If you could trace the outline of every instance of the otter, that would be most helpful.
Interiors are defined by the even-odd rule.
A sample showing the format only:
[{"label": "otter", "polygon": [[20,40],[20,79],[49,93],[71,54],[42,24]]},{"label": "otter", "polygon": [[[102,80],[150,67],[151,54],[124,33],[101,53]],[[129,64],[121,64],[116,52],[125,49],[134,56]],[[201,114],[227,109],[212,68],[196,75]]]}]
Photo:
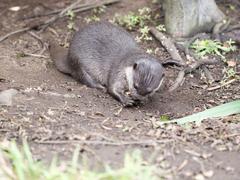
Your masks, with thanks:
[{"label": "otter", "polygon": [[108,22],[98,22],[89,25],[75,33],[71,41],[68,51],[65,48],[54,45],[54,43],[50,42],[50,56],[59,71],[63,73],[68,74],[83,84],[89,87],[105,90],[116,99],[126,106],[134,105],[137,102],[141,102],[151,96],[160,88],[164,74],[164,70],[162,64],[154,57],[142,51],[132,36],[124,29]]}]

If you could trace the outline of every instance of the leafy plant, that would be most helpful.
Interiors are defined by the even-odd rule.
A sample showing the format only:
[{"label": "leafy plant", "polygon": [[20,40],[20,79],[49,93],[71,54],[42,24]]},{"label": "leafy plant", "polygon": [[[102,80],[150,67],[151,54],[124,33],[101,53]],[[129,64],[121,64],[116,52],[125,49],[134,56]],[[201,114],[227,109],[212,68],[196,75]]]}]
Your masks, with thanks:
[{"label": "leafy plant", "polygon": [[208,55],[217,55],[221,57],[223,59],[225,59],[224,55],[229,52],[237,50],[235,49],[237,48],[233,45],[235,42],[231,40],[227,41],[223,43],[220,42],[216,40],[208,40],[210,39],[203,40],[199,40],[197,39],[191,46],[192,50],[193,48],[197,54],[198,55],[202,57]]},{"label": "leafy plant", "polygon": [[153,37],[149,36],[149,32],[150,30],[148,26],[145,26],[139,29],[140,35],[141,36],[137,36],[136,39],[137,42],[142,42],[140,41],[145,40],[148,41],[153,39],[151,38]]}]

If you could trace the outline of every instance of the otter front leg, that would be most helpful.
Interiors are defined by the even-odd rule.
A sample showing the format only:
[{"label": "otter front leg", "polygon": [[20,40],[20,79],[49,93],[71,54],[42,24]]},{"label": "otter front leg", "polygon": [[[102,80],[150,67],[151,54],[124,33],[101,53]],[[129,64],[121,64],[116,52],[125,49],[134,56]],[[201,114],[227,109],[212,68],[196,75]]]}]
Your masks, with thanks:
[{"label": "otter front leg", "polygon": [[120,82],[116,82],[112,84],[108,89],[109,94],[110,94],[115,98],[121,102],[124,106],[132,106],[134,104],[134,100],[129,96],[126,94],[125,93],[125,88]]}]

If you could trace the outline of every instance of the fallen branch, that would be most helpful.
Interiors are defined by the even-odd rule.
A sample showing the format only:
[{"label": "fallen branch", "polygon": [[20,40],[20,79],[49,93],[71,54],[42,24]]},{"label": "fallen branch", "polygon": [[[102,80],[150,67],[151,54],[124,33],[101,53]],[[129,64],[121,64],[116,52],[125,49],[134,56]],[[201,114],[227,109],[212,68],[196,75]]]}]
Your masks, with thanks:
[{"label": "fallen branch", "polygon": [[[0,38],[0,43],[9,37],[19,33],[23,33],[33,29],[38,29],[45,30],[48,26],[52,24],[61,18],[65,17],[66,15],[67,17],[66,12],[70,10],[73,10],[75,6],[81,2],[81,0],[79,0],[74,3],[70,5],[61,11],[55,16],[44,22],[40,22],[37,24],[33,25],[29,27],[23,28],[16,31],[10,33]],[[83,12],[103,5],[108,5],[116,3],[122,1],[120,0],[106,0],[95,4],[91,3],[87,5],[87,4],[82,8],[74,10],[75,13],[79,12]]]},{"label": "fallen branch", "polygon": [[97,145],[101,145],[118,146],[135,145],[153,145],[153,146],[157,144],[169,143],[175,141],[172,139],[165,139],[163,140],[152,140],[134,141],[126,141],[112,142],[106,141],[82,140],[69,140],[49,141],[34,141],[35,143],[42,144],[73,144],[71,143],[78,144]]},{"label": "fallen branch", "polygon": [[172,59],[180,61],[179,62],[179,65],[180,63],[183,67],[186,63],[185,62],[180,55],[173,41],[168,37],[163,34],[164,33],[159,32],[156,28],[152,27],[151,26],[150,31],[155,38],[161,42],[161,43],[168,52],[171,55]]}]

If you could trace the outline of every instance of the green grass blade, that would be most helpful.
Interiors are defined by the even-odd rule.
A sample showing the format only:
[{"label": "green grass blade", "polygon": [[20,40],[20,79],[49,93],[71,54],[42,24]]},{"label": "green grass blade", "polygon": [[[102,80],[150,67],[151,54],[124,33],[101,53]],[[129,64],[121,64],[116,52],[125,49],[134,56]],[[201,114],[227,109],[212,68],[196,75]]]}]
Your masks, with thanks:
[{"label": "green grass blade", "polygon": [[198,113],[181,118],[172,120],[170,121],[161,122],[160,125],[171,123],[176,123],[181,125],[187,123],[193,122],[200,123],[202,120],[210,118],[218,118],[227,116],[240,113],[240,100],[236,100],[238,101],[235,101],[217,106]]}]

